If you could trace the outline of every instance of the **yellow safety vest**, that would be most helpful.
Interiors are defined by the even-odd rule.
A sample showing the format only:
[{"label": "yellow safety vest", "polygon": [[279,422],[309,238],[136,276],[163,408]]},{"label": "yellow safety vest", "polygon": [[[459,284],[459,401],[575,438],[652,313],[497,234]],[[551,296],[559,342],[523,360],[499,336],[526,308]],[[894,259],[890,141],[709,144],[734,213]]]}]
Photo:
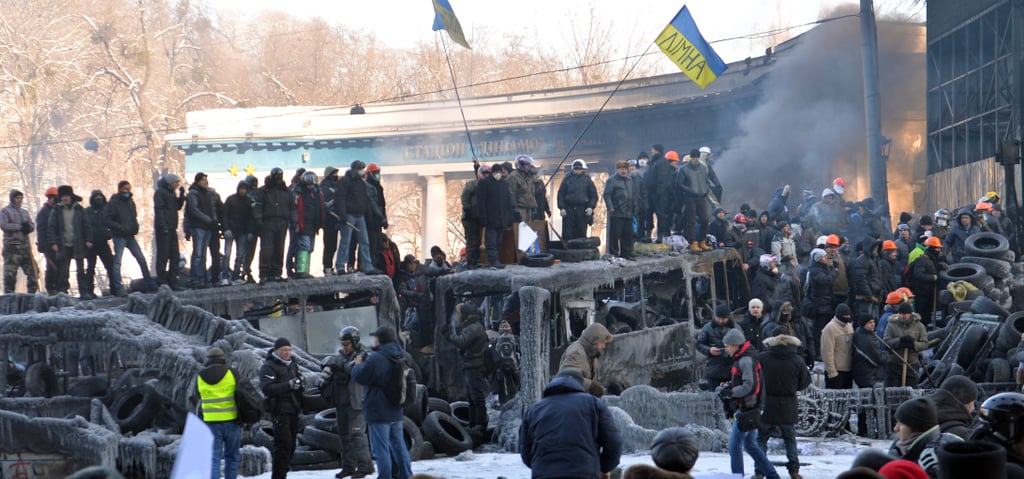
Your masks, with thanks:
[{"label": "yellow safety vest", "polygon": [[200,404],[203,421],[208,422],[223,422],[237,420],[238,414],[235,399],[236,381],[233,372],[229,369],[226,375],[217,384],[209,384],[200,376],[196,379],[201,400]]}]

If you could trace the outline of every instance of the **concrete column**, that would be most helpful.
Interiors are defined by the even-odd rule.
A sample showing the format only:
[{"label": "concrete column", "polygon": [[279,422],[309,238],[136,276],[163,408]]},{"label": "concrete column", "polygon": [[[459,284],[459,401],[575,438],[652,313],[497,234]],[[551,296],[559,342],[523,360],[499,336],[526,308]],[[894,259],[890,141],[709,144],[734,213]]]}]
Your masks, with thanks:
[{"label": "concrete column", "polygon": [[[430,248],[434,245],[438,245],[444,250],[447,246],[447,198],[445,177],[443,173],[425,175],[426,185],[423,218],[424,229],[423,242],[421,250],[423,252],[421,260],[429,255]],[[453,252],[447,252],[451,259]]]}]

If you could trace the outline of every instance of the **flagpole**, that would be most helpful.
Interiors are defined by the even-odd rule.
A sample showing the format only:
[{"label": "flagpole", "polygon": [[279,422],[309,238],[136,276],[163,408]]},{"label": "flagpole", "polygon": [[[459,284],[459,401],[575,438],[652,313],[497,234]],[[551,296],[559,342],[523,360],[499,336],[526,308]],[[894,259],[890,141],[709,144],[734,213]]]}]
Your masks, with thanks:
[{"label": "flagpole", "polygon": [[638,56],[636,61],[617,84],[613,90],[595,114],[590,119],[588,123],[576,138],[552,173],[545,184],[546,189],[554,177],[561,169],[563,165],[582,138],[593,124],[598,116],[602,113],[604,109],[632,72],[639,64],[641,60],[645,57],[654,43],[652,42],[642,54]]},{"label": "flagpole", "polygon": [[478,162],[465,115],[454,72],[449,56],[447,45],[443,35],[441,35],[441,40],[447,64],[452,81],[454,90],[466,135],[470,148],[474,164],[474,171]]}]

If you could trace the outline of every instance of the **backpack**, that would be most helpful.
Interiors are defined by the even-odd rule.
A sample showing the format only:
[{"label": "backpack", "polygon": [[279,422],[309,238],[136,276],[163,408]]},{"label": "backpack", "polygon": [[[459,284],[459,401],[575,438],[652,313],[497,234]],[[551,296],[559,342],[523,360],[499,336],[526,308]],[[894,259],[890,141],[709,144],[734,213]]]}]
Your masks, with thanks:
[{"label": "backpack", "polygon": [[261,393],[253,386],[252,382],[244,378],[238,381],[239,375],[231,371],[236,378],[235,401],[238,414],[238,421],[244,425],[257,423],[262,417],[264,411],[263,406],[263,399]]},{"label": "backpack", "polygon": [[507,370],[513,370],[518,369],[518,354],[516,350],[516,345],[513,339],[509,338],[504,340],[500,339],[496,342],[494,349],[496,350],[496,367]]},{"label": "backpack", "polygon": [[396,360],[387,355],[383,356],[392,363],[392,368],[388,383],[382,387],[385,397],[393,404],[397,406],[402,406],[415,402],[416,386],[417,385],[415,375],[407,363],[404,358]]}]

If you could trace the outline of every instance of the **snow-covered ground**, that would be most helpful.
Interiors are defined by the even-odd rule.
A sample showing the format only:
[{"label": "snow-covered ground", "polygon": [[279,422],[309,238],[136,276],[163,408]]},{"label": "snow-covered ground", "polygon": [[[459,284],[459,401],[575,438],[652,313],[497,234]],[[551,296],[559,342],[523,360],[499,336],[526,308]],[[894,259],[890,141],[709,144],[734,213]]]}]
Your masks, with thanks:
[{"label": "snow-covered ground", "polygon": [[[528,479],[531,471],[522,464],[518,454],[504,453],[464,453],[465,457],[452,458],[448,457],[413,462],[413,473],[424,473],[448,479],[494,479],[501,477],[512,479]],[[827,440],[806,439],[799,441],[801,468],[801,475],[807,479],[831,479],[849,468],[856,454],[861,450],[868,447],[886,449],[889,443],[882,441],[851,441],[841,439]],[[715,478],[738,477],[730,475],[729,455],[725,453],[702,452],[692,474],[699,478]],[[289,479],[333,479],[337,470],[303,471],[289,473]],[[621,460],[622,469],[637,463],[653,464],[648,454],[623,456]],[[745,455],[745,478],[753,474],[753,461]],[[769,455],[773,463],[785,464],[785,457],[782,453]],[[782,478],[788,477],[784,466],[777,466]],[[770,452],[776,452],[776,439],[769,446]],[[257,477],[261,479],[270,479],[270,472]]]}]

